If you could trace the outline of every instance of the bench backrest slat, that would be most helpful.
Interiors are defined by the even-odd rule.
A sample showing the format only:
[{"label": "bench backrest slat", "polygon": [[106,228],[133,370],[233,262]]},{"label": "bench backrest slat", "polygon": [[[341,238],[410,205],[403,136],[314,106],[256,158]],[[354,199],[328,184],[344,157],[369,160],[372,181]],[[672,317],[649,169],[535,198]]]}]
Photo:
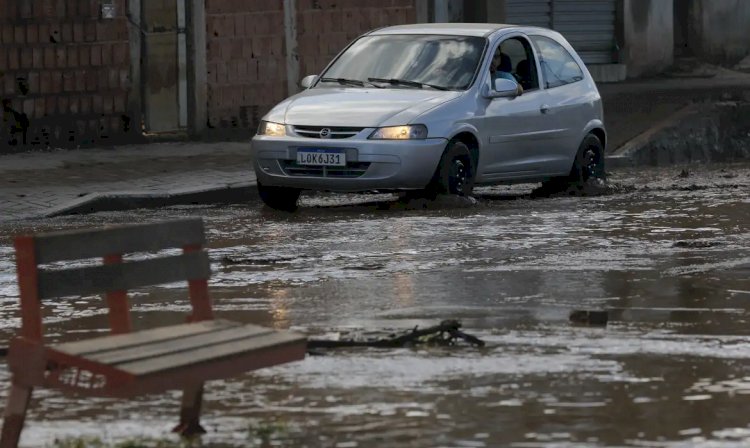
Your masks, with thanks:
[{"label": "bench backrest slat", "polygon": [[103,257],[107,255],[140,252],[150,252],[172,248],[180,248],[190,245],[205,245],[205,239],[203,223],[200,218],[195,218],[132,226],[115,226],[94,230],[83,231],[79,230],[56,232],[35,236],[35,253],[36,263],[41,264],[59,261]]},{"label": "bench backrest slat", "polygon": [[197,251],[179,255],[115,264],[59,270],[39,270],[38,277],[39,293],[39,299],[76,295],[95,294],[110,291],[124,291],[134,288],[186,280],[204,280],[210,278],[210,265],[207,253],[203,251]]}]

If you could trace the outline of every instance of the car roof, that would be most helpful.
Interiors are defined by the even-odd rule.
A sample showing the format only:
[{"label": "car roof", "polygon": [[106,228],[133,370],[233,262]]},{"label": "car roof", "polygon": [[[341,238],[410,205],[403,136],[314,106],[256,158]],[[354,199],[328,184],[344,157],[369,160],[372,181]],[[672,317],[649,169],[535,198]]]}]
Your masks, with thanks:
[{"label": "car roof", "polygon": [[489,23],[423,23],[419,24],[399,25],[377,29],[371,32],[370,35],[411,34],[430,34],[485,37],[495,32],[503,29],[518,28],[523,28],[517,25]]}]

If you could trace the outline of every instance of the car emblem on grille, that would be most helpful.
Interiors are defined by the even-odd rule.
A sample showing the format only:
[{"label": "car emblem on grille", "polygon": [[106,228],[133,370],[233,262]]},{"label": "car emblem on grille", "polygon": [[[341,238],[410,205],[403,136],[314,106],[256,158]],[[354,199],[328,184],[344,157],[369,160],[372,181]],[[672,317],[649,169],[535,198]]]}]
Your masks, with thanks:
[{"label": "car emblem on grille", "polygon": [[330,138],[331,134],[331,130],[328,128],[324,128],[320,130],[319,134],[320,138]]}]

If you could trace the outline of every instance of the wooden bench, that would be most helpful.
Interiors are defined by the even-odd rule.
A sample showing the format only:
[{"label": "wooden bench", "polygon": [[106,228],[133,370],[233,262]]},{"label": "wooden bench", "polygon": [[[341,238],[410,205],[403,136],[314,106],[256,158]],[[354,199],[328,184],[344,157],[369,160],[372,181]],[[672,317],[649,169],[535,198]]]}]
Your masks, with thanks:
[{"label": "wooden bench", "polygon": [[[180,420],[175,430],[184,436],[204,432],[199,421],[204,381],[225,378],[256,369],[302,359],[306,350],[306,339],[302,335],[214,318],[208,288],[210,269],[208,254],[201,248],[205,243],[204,226],[199,218],[152,224],[110,227],[96,230],[71,231],[16,237],[15,244],[21,315],[21,329],[9,346],[8,363],[12,375],[0,441],[0,448],[17,447],[33,387],[46,387],[89,396],[128,397],[174,389],[183,389]],[[109,311],[108,315],[111,335],[78,341],[47,345],[44,340],[41,300],[104,293]],[[128,289],[187,280],[192,311],[185,324],[133,332],[127,293]],[[90,264],[39,266],[57,262],[101,258],[102,264]],[[181,252],[174,255],[155,254],[144,258],[143,253],[181,247]]]}]

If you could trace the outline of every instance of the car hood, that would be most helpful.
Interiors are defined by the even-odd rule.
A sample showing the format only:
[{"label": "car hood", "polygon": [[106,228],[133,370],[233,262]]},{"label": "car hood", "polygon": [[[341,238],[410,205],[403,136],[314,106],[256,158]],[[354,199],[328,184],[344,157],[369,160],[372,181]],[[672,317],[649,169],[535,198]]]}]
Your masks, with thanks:
[{"label": "car hood", "polygon": [[275,107],[264,119],[271,121],[295,125],[318,126],[372,127],[408,124],[423,113],[445,102],[458,97],[463,92],[407,88],[335,88],[310,89],[289,98]]}]

